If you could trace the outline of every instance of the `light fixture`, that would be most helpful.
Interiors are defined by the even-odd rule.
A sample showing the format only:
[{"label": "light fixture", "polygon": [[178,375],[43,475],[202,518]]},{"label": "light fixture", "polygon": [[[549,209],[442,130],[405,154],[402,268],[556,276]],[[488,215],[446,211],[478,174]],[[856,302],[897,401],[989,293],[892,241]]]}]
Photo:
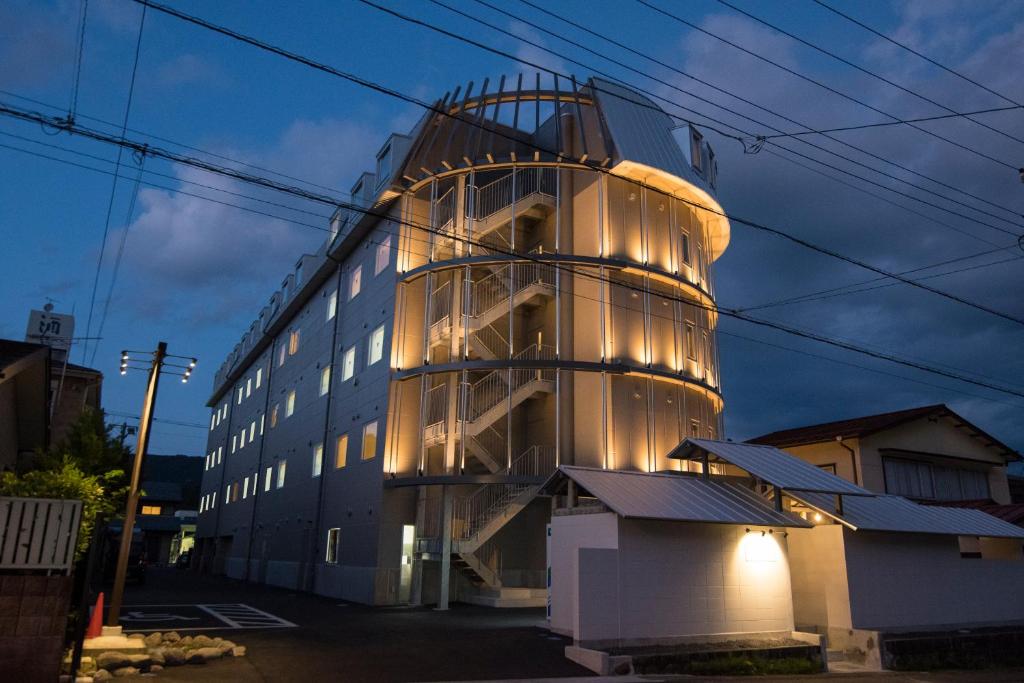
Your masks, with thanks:
[{"label": "light fixture", "polygon": [[817,522],[821,522],[823,518],[820,512],[815,512],[814,515],[814,521]]}]

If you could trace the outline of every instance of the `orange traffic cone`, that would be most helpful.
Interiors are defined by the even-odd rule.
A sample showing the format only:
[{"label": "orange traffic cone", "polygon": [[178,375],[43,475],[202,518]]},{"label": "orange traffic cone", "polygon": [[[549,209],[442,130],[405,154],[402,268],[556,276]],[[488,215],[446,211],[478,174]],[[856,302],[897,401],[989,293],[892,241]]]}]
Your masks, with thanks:
[{"label": "orange traffic cone", "polygon": [[100,592],[92,612],[90,620],[86,633],[86,638],[93,638],[101,636],[102,632],[104,601],[104,593]]}]

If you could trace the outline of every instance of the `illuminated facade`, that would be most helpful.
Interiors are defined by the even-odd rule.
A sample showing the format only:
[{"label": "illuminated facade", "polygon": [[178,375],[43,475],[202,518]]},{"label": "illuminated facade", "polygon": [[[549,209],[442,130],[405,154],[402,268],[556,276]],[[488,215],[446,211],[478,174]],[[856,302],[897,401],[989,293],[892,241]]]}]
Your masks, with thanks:
[{"label": "illuminated facade", "polygon": [[[452,597],[490,604],[536,604],[543,601],[545,502],[536,498],[540,483],[560,464],[644,471],[700,467],[665,457],[685,437],[722,438],[722,412],[711,265],[728,244],[729,228],[714,197],[716,161],[696,130],[683,128],[684,146],[676,142],[672,120],[652,102],[618,86],[593,79],[583,86],[527,87],[520,81],[447,94],[408,136],[392,136],[379,154],[377,174],[364,174],[352,192],[369,212],[339,210],[323,253],[305,258],[217,376],[204,513],[198,530],[213,570],[373,603],[445,601],[443,575],[454,575]],[[220,453],[245,425],[249,432],[244,466],[236,446],[226,469]],[[264,398],[236,420],[259,367]],[[231,487],[245,470],[241,498]],[[280,489],[276,468],[287,459]]]}]

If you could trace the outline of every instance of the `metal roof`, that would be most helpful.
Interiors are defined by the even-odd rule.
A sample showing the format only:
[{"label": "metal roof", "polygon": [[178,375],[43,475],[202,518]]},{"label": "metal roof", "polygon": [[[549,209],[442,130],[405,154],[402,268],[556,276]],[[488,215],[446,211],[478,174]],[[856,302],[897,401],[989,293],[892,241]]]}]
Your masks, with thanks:
[{"label": "metal roof", "polygon": [[843,497],[841,515],[835,512],[834,496],[827,494],[808,492],[795,492],[791,496],[856,530],[867,530],[1013,538],[1024,538],[1024,529],[977,510],[965,508],[951,508],[918,504],[899,496],[885,495],[866,497]]},{"label": "metal roof", "polygon": [[681,474],[660,474],[566,466],[561,466],[544,485],[550,490],[561,477],[569,478],[622,517],[678,521],[796,527],[812,526],[794,514],[777,511],[766,501],[739,484],[709,480]]},{"label": "metal roof", "polygon": [[694,438],[688,438],[668,454],[668,458],[689,459],[699,459],[701,450],[723,461],[736,466],[763,481],[786,490],[813,491],[837,494],[868,496],[875,494],[774,447]]}]

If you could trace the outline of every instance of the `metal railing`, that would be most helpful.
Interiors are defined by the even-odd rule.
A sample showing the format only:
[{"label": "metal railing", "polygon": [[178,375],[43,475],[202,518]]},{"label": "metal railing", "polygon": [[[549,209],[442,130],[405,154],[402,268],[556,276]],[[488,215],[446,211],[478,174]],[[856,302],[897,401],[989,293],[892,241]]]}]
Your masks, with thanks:
[{"label": "metal railing", "polygon": [[509,342],[493,325],[489,324],[481,327],[473,332],[472,337],[473,342],[483,347],[496,359],[507,358],[509,351]]},{"label": "metal railing", "polygon": [[439,197],[435,203],[435,229],[447,233],[454,233],[454,221],[456,213],[456,195],[454,187],[450,189]]},{"label": "metal railing", "polygon": [[541,263],[519,263],[505,265],[483,278],[473,283],[471,301],[467,304],[470,314],[477,317],[484,315],[497,306],[507,304],[510,297],[534,285],[555,286],[557,274],[554,266]]},{"label": "metal railing", "polygon": [[[557,195],[557,169],[548,167],[519,169],[500,178],[485,185],[475,187],[467,186],[466,217],[483,220],[499,212],[513,203],[535,193],[543,194],[553,197]],[[468,192],[474,192],[473,201],[469,201]]]}]

